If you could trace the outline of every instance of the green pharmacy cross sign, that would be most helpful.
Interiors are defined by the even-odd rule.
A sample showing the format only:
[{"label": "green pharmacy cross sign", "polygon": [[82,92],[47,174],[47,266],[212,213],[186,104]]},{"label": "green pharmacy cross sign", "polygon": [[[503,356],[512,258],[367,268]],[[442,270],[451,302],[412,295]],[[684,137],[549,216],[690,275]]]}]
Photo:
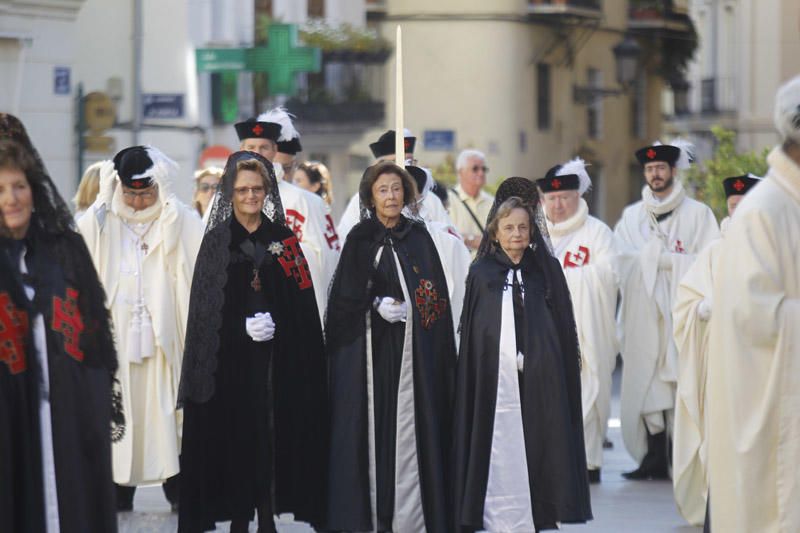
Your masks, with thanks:
[{"label": "green pharmacy cross sign", "polygon": [[295,75],[304,72],[319,72],[321,68],[321,54],[318,48],[297,46],[297,26],[288,24],[270,24],[268,32],[268,40],[266,46],[251,48],[208,48],[195,50],[198,72],[222,73],[222,84],[227,94],[232,87],[235,95],[236,74],[241,71],[260,72],[267,73],[270,92],[274,94],[293,95],[295,91]]}]

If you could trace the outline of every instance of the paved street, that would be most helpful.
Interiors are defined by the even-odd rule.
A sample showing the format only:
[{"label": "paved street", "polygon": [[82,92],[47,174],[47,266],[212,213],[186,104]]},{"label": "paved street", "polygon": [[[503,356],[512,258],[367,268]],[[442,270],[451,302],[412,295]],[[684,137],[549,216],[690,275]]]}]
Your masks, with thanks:
[{"label": "paved street", "polygon": [[[565,526],[564,531],[618,533],[699,533],[701,529],[688,526],[677,511],[672,496],[671,482],[630,482],[621,478],[621,472],[635,468],[635,464],[624,450],[618,422],[619,412],[619,368],[615,375],[614,392],[609,437],[614,444],[614,448],[606,451],[605,459],[606,463],[602,473],[602,483],[598,486],[592,486],[592,506],[595,519],[587,525]],[[138,490],[133,513],[120,514],[120,533],[171,533],[177,530],[177,516],[170,513],[160,487],[151,487]],[[291,523],[279,523],[278,530],[282,533],[300,533],[311,532],[310,528]],[[224,524],[216,531],[227,532],[228,524]],[[250,531],[257,530],[254,523]]]}]

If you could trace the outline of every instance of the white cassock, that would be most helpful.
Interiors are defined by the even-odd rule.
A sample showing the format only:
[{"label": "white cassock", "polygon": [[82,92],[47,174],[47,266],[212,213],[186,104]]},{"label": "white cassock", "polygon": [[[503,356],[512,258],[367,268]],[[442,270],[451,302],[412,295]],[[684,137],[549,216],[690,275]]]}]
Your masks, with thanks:
[{"label": "white cassock", "polygon": [[121,384],[126,430],[122,441],[113,444],[113,465],[114,481],[122,486],[161,482],[179,472],[178,455],[181,447],[182,413],[176,409],[192,276],[196,257],[203,235],[203,224],[194,210],[183,204],[169,190],[168,185],[159,180],[159,201],[152,207],[136,212],[124,204],[116,173],[102,179],[100,195],[78,224],[104,287],[113,322],[119,365],[117,376]]},{"label": "white cassock", "polygon": [[[678,510],[691,525],[702,526],[705,520],[708,482],[706,428],[706,396],[708,349],[708,324],[712,302],[714,272],[718,264],[721,238],[710,244],[698,254],[695,261],[680,281],[673,306],[673,332],[678,354],[678,379],[674,420],[672,467],[672,475],[674,494]],[[721,231],[723,235],[730,219],[726,218],[721,222]]]},{"label": "white cassock", "polygon": [[662,201],[656,200],[648,186],[643,189],[643,200],[627,207],[615,229],[620,255],[619,277],[621,281],[622,303],[618,316],[621,352],[624,361],[621,397],[621,418],[623,439],[627,450],[638,463],[647,452],[645,420],[651,433],[658,433],[669,428],[665,415],[670,417],[675,404],[675,393],[678,376],[677,351],[673,338],[672,305],[679,281],[691,265],[697,253],[719,236],[718,225],[710,207],[685,196],[683,186],[676,180],[672,193]]},{"label": "white cassock", "polygon": [[603,440],[605,436],[610,409],[612,375],[618,350],[615,319],[618,285],[616,274],[618,254],[614,235],[608,226],[589,214],[585,200],[580,199],[578,212],[566,221],[555,224],[548,221],[548,228],[555,255],[563,269],[571,296],[576,322],[582,361],[581,374],[581,384],[584,430],[587,464],[591,470],[602,467]]},{"label": "white cassock", "polygon": [[314,288],[321,323],[324,319],[329,285],[336,269],[340,251],[340,241],[334,226],[329,207],[321,197],[283,180],[279,180],[279,192],[286,216],[287,225],[295,234],[300,242],[302,251],[307,261]]},{"label": "white cassock", "polygon": [[778,146],[767,158],[770,170],[766,178],[748,193],[738,206],[720,246],[719,267],[715,272],[713,313],[710,322],[708,376],[708,452],[710,483],[711,524],[714,531],[731,532],[787,533],[800,531],[800,168]]}]

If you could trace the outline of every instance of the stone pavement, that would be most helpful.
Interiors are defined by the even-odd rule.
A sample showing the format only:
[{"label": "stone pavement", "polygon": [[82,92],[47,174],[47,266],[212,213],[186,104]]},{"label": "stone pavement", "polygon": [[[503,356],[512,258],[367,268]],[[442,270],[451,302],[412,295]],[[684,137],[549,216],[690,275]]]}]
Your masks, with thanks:
[{"label": "stone pavement", "polygon": [[[608,436],[614,444],[614,448],[605,452],[605,463],[602,473],[602,484],[591,486],[591,491],[594,520],[586,525],[567,525],[562,529],[567,532],[642,533],[700,533],[702,529],[688,526],[678,512],[673,499],[671,482],[635,482],[623,480],[621,472],[633,469],[636,465],[624,450],[619,424],[619,367],[615,374],[612,412]],[[147,487],[137,490],[134,512],[120,514],[120,533],[174,533],[177,529],[177,516],[170,513],[160,487]],[[309,533],[311,529],[303,525],[280,522],[277,530],[282,533]],[[217,531],[228,532],[228,524],[221,524]],[[256,525],[251,523],[251,531],[255,532]]]}]

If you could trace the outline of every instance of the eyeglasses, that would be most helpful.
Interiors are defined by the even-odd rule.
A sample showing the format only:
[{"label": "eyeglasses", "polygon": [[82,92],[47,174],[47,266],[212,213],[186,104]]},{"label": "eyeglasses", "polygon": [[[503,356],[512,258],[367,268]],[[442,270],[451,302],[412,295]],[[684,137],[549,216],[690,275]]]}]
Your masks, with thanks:
[{"label": "eyeglasses", "polygon": [[199,191],[204,193],[210,191],[217,191],[219,187],[219,183],[212,184],[206,183],[202,183],[198,185],[198,189]]},{"label": "eyeglasses", "polygon": [[123,196],[129,199],[134,200],[138,198],[143,198],[141,199],[148,200],[154,198],[158,192],[156,190],[152,190],[146,191],[136,192],[128,190],[123,190]]},{"label": "eyeglasses", "polygon": [[238,187],[233,189],[235,193],[240,196],[246,196],[251,193],[256,196],[259,196],[265,193],[265,188],[262,186],[255,186],[251,187]]},{"label": "eyeglasses", "polygon": [[488,173],[489,169],[490,168],[486,166],[482,166],[476,165],[471,168],[472,172],[476,173],[480,171],[481,170],[483,170],[484,173]]}]

